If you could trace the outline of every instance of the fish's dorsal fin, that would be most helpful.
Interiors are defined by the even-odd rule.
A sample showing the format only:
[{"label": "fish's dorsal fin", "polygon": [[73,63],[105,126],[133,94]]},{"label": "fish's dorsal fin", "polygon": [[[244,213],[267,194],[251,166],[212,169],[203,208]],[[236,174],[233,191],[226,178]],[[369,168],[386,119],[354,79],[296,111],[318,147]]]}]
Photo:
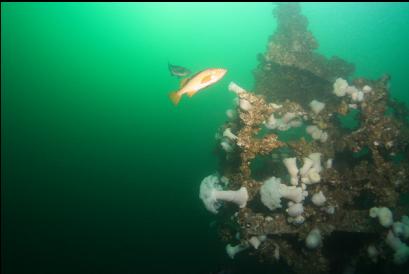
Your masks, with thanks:
[{"label": "fish's dorsal fin", "polygon": [[192,97],[197,91],[198,90],[194,90],[186,92],[186,94],[190,97]]},{"label": "fish's dorsal fin", "polygon": [[212,78],[212,76],[211,75],[207,75],[201,79],[201,83],[203,83],[201,84],[209,82]]},{"label": "fish's dorsal fin", "polygon": [[191,78],[188,77],[183,79],[180,81],[180,88],[184,87]]}]

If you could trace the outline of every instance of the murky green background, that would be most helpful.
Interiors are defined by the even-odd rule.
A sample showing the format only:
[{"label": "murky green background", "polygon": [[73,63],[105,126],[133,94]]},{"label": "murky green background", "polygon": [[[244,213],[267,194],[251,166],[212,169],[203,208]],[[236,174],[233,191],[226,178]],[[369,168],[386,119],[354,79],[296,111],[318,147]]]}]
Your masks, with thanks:
[{"label": "murky green background", "polygon": [[[1,157],[2,273],[210,273],[230,264],[214,229],[208,225],[216,218],[206,211],[198,197],[200,180],[215,171],[218,163],[213,151],[215,145],[214,132],[225,119],[225,110],[231,106],[233,97],[226,89],[231,79],[250,90],[253,84],[252,71],[257,64],[256,53],[264,52],[268,37],[276,28],[272,3],[164,3],[160,4],[116,3],[1,3]],[[303,13],[308,17],[311,30],[320,43],[319,51],[327,56],[337,55],[356,64],[356,76],[376,78],[387,72],[392,75],[391,90],[394,97],[409,103],[408,57],[409,41],[409,4],[336,4],[302,4]],[[190,99],[184,98],[176,109],[170,102],[167,93],[178,88],[178,81],[170,76],[166,66],[168,61],[195,71],[210,67],[223,67],[230,71],[220,83]],[[245,273],[251,273],[252,261],[237,262]]]}]

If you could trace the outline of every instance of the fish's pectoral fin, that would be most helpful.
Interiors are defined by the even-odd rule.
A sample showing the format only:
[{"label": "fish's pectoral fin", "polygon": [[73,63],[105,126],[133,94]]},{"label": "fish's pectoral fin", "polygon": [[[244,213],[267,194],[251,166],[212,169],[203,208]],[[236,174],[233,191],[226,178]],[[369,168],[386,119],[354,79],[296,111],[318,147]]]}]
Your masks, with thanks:
[{"label": "fish's pectoral fin", "polygon": [[190,91],[186,92],[189,97],[191,97],[198,91],[195,90]]},{"label": "fish's pectoral fin", "polygon": [[177,92],[171,92],[169,95],[169,97],[172,102],[175,106],[177,106],[181,98],[181,95]]},{"label": "fish's pectoral fin", "polygon": [[201,79],[201,82],[202,84],[208,82],[212,79],[211,75],[208,75],[204,77]]},{"label": "fish's pectoral fin", "polygon": [[180,86],[181,88],[186,85],[186,84],[190,79],[188,76],[187,78],[181,79],[180,84]]}]

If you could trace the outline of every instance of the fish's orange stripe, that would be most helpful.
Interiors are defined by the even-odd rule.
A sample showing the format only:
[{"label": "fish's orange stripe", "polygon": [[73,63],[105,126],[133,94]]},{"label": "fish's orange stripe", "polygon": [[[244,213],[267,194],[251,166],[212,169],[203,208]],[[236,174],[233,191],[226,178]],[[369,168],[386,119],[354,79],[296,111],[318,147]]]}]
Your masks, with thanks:
[{"label": "fish's orange stripe", "polygon": [[202,84],[210,81],[211,79],[211,75],[207,75],[201,79],[201,82]]}]

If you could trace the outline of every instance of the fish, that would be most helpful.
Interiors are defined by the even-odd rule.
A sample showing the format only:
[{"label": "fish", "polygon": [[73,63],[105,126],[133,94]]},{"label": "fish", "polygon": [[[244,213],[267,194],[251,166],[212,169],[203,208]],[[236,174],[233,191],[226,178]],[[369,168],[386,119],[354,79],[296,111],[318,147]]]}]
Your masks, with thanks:
[{"label": "fish", "polygon": [[168,68],[172,76],[180,77],[184,77],[190,74],[191,72],[190,70],[186,68],[181,66],[173,65],[168,62]]},{"label": "fish", "polygon": [[214,84],[223,78],[227,71],[226,69],[218,68],[209,68],[197,73],[190,78],[186,78],[181,81],[181,88],[177,91],[169,93],[169,97],[175,106],[178,104],[183,94],[187,94],[190,98],[199,91],[204,89]]}]

